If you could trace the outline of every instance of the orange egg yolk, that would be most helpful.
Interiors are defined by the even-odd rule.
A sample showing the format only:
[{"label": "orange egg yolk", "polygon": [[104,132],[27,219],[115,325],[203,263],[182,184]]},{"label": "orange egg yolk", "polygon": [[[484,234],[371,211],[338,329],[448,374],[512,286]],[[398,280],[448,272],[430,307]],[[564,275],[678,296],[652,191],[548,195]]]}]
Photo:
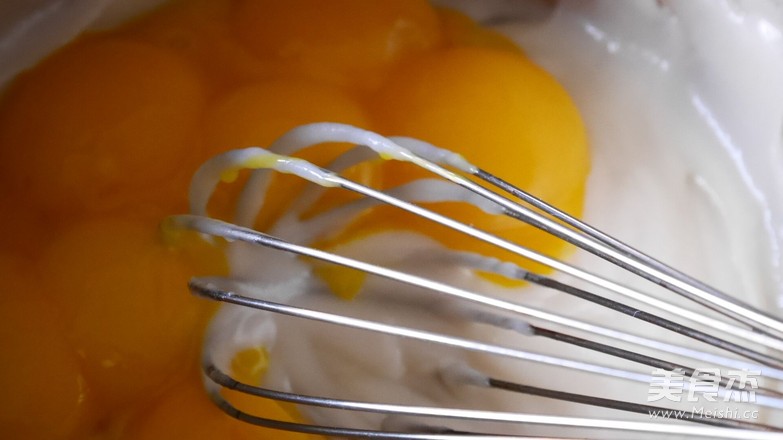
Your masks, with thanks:
[{"label": "orange egg yolk", "polygon": [[[188,178],[206,158],[229,149],[266,145],[296,125],[325,121],[346,123],[390,135],[412,136],[460,153],[471,161],[579,216],[590,161],[579,115],[563,89],[508,40],[453,11],[437,9],[424,0],[348,1],[195,0],[176,2],[109,32],[82,36],[20,76],[5,90],[0,103],[0,182],[3,186],[0,244],[0,342],[6,357],[0,376],[0,438],[137,440],[179,437],[206,439],[303,438],[307,436],[266,430],[231,419],[208,401],[198,371],[198,350],[204,328],[216,306],[187,294],[188,277],[227,273],[223,250],[190,233],[162,234],[158,224],[166,215],[185,212]],[[408,228],[422,232],[450,247],[497,255],[495,249],[381,206],[364,212],[353,224],[320,243],[325,246],[390,229]],[[521,223],[483,213],[463,203],[433,203],[432,209],[551,255],[564,255],[563,244]],[[426,175],[405,164],[377,161],[349,172],[360,182],[385,189]],[[294,178],[276,176],[257,228],[264,229],[279,217],[304,183]],[[232,374],[249,381],[261,381],[268,361],[263,346],[237,354]],[[265,400],[234,396],[238,405],[250,412],[284,420],[300,420],[295,410]],[[208,209],[216,216],[230,219],[237,186],[224,185]],[[350,146],[329,143],[302,151],[302,157],[322,164]],[[360,280],[342,272],[322,274],[336,291],[355,290]],[[345,202],[350,196],[327,193],[320,210]]]}]

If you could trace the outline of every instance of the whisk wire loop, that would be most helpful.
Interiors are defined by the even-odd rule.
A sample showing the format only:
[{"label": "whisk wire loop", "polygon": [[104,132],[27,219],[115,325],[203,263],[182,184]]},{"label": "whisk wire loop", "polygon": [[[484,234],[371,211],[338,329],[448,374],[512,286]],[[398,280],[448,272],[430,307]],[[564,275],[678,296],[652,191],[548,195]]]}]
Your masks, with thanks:
[{"label": "whisk wire loop", "polygon": [[[683,434],[700,437],[762,440],[779,438],[779,431],[771,428],[769,432],[733,429],[710,426],[671,426],[641,422],[593,419],[518,413],[508,413],[461,409],[387,404],[354,401],[313,396],[272,390],[239,382],[224,373],[208,361],[204,366],[205,375],[215,383],[227,388],[260,397],[283,402],[345,410],[416,416],[464,419],[480,422],[500,422],[564,426],[580,428],[598,428],[632,432],[652,432],[664,434]],[[451,434],[445,434],[449,429],[428,426],[429,430],[443,432],[439,434],[422,432],[394,432],[319,426],[272,420],[249,415],[235,408],[217,392],[213,392],[209,395],[225,412],[236,418],[263,426],[313,434],[353,437],[388,439],[477,439],[481,438],[494,439],[509,436],[501,434],[493,434],[462,432]],[[701,422],[721,424],[721,420],[701,418]],[[726,426],[733,425],[732,421],[727,421]],[[550,440],[556,437],[545,437]]]}]

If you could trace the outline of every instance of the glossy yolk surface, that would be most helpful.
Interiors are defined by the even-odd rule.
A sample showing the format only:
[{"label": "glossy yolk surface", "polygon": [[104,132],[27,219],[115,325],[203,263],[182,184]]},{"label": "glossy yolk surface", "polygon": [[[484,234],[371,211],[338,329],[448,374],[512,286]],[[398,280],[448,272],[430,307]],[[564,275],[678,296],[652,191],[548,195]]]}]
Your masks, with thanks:
[{"label": "glossy yolk surface", "polygon": [[[188,295],[185,286],[190,275],[225,273],[221,249],[205,244],[194,234],[160,235],[157,226],[163,216],[185,211],[187,182],[198,163],[221,151],[253,145],[264,146],[290,128],[307,122],[340,121],[391,135],[414,136],[461,153],[478,164],[578,215],[589,162],[579,117],[562,89],[504,38],[478,26],[460,14],[434,9],[425,0],[383,1],[342,0],[333,2],[197,0],[176,4],[106,34],[82,37],[18,78],[4,94],[0,108],[0,184],[12,190],[0,198],[4,212],[0,276],[5,286],[0,298],[0,343],[8,360],[0,373],[4,395],[0,402],[0,438],[154,439],[181,436],[204,439],[297,438],[303,436],[269,431],[235,421],[217,410],[204,394],[197,369],[197,347],[213,306]],[[560,246],[519,223],[490,218],[467,206],[445,203],[435,209],[552,254],[563,253]],[[374,208],[331,241],[349,240],[380,230],[414,224],[401,214]],[[351,172],[359,181],[386,188],[421,176],[403,165],[378,162]],[[282,213],[302,182],[277,177],[263,217],[272,220]],[[258,381],[268,362],[261,347],[237,355],[234,375]],[[247,411],[285,420],[297,420],[295,412],[264,400],[238,397],[238,404]],[[455,248],[488,251],[471,241],[418,223],[414,227]],[[215,216],[229,217],[236,193],[227,186],[210,207]],[[322,163],[348,147],[337,144],[301,152],[304,158]],[[336,290],[357,287],[352,275],[338,272],[327,275]],[[328,195],[321,208],[345,202],[346,196]]]}]

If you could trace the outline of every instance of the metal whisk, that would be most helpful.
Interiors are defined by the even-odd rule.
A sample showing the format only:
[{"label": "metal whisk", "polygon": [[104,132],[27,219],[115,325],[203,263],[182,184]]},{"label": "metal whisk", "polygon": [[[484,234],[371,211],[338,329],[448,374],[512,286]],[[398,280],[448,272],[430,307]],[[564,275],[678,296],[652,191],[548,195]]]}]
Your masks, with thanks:
[{"label": "metal whisk", "polygon": [[[306,394],[292,390],[273,390],[256,383],[242,383],[230,377],[220,336],[206,344],[203,365],[208,393],[221,410],[240,420],[271,428],[342,437],[446,439],[540,434],[583,438],[673,435],[742,439],[783,438],[783,422],[775,426],[773,414],[783,409],[783,394],[776,389],[783,377],[783,322],[622,243],[470,163],[456,154],[410,138],[390,138],[343,124],[323,123],[301,126],[287,133],[266,150],[258,148],[231,151],[211,159],[195,174],[191,188],[191,214],[170,217],[168,227],[193,230],[243,246],[243,252],[256,252],[267,262],[295,254],[288,269],[251,269],[229,278],[193,278],[189,288],[196,295],[241,307],[242,313],[271,313],[402,338],[518,362],[541,364],[548,375],[584,374],[613,377],[618,383],[641,384],[665,393],[646,401],[619,399],[534,385],[500,377],[468,362],[445,362],[432,369],[431,382],[447,393],[473,387],[481,393],[516,393],[581,406],[606,409],[611,416],[591,417],[482,409],[480,401],[468,408],[423,405],[378,398],[374,401]],[[377,204],[388,204],[556,270],[557,276],[544,276],[492,257],[442,248],[419,258],[528,283],[629,317],[632,322],[670,332],[683,343],[644,336],[527,305],[524,294],[513,299],[413,273],[406,270],[315,248],[309,245],[328,232],[341,229],[358,215]],[[355,302],[328,297],[329,308],[309,307],[277,288],[322,264],[346,267],[416,289],[414,293],[399,294],[397,306],[456,322],[489,327],[507,332],[502,341],[466,338],[431,329],[423,319],[419,328],[394,321],[382,322],[349,313]],[[691,301],[699,310],[679,305],[542,254],[427,209],[420,202],[459,201],[528,223]],[[220,393],[223,387],[263,398],[333,411],[376,414],[381,423],[374,427],[341,426],[327,416],[310,418],[310,424],[273,420],[237,409]],[[434,174],[435,179],[423,179],[381,192],[342,177],[339,173],[357,164],[380,158],[412,163]],[[300,176],[314,185],[304,191],[272,229],[262,233],[251,227],[263,206],[272,171]],[[231,223],[208,217],[207,205],[220,180],[230,179],[241,169],[255,169],[239,197],[236,219]],[[306,147],[326,142],[343,142],[357,145],[323,168],[289,156]],[[363,196],[309,220],[302,220],[300,215],[322,195],[325,188],[341,188]],[[681,405],[666,401],[673,393],[672,383],[695,400]],[[527,347],[534,340],[550,340],[555,354]],[[570,355],[591,350],[601,362]],[[703,410],[707,403],[727,411]],[[308,290],[294,281],[290,290]],[[758,414],[770,414],[767,421],[758,421]],[[391,294],[382,300],[394,304]]]}]

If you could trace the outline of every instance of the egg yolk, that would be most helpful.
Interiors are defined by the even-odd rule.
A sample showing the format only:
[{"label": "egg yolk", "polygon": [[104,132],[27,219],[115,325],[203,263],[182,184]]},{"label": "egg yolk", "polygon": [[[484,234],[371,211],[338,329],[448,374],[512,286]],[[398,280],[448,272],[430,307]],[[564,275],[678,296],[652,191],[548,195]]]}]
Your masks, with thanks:
[{"label": "egg yolk", "polygon": [[193,330],[204,318],[204,304],[194,301],[181,291],[194,271],[174,250],[159,244],[153,227],[124,220],[101,219],[82,222],[68,230],[47,249],[41,261],[41,272],[46,274],[45,285],[49,294],[58,305],[65,322],[65,331],[80,357],[86,375],[104,407],[120,407],[155,394],[176,373],[182,369],[182,359],[193,359],[198,339]]},{"label": "egg yolk", "polygon": [[170,206],[186,187],[187,174],[170,164],[188,165],[199,145],[195,132],[205,100],[205,91],[198,73],[188,64],[165,50],[139,43],[108,38],[87,40],[70,46],[49,58],[36,69],[22,75],[6,96],[0,115],[0,170],[13,190],[22,194],[37,206],[59,216],[86,212],[105,211],[119,207],[127,211],[139,204],[161,203]]},{"label": "egg yolk", "polygon": [[0,382],[4,395],[0,400],[0,432],[3,438],[14,439],[45,439],[60,438],[79,429],[88,410],[88,389],[76,354],[64,335],[62,324],[55,305],[43,297],[37,278],[31,270],[32,262],[9,255],[0,255],[0,278],[3,284],[3,293],[0,297],[0,344],[2,348],[4,361]]},{"label": "egg yolk", "polygon": [[293,0],[285,2],[270,0],[240,0],[233,21],[236,34],[243,45],[260,57],[275,60],[287,66],[295,73],[340,85],[363,88],[377,86],[383,77],[385,68],[402,59],[419,54],[436,46],[440,39],[438,15],[426,0],[408,0],[369,2],[364,0],[339,0],[326,2],[314,0]]},{"label": "egg yolk", "polygon": [[[374,121],[385,134],[414,137],[462,154],[473,163],[571,214],[580,215],[589,163],[585,132],[578,112],[561,86],[548,74],[517,53],[474,46],[463,46],[444,49],[398,67],[369,105]],[[568,244],[563,241],[509,217],[486,214],[477,207],[457,202],[428,204],[434,211],[550,255],[561,255]],[[431,222],[416,221],[411,215],[393,207],[380,207],[365,215],[335,240],[410,225],[412,229],[423,232],[449,246],[488,255],[499,254],[497,248]],[[421,177],[433,177],[428,172],[404,163],[383,164],[382,187],[393,187]],[[520,264],[534,270],[547,272],[547,268],[517,258]]]},{"label": "egg yolk", "polygon": [[[182,436],[202,439],[305,438],[244,424],[220,412],[204,394],[197,356],[201,336],[215,306],[187,294],[189,276],[227,273],[222,249],[194,234],[159,229],[162,217],[185,211],[188,178],[202,161],[225,150],[267,145],[286,131],[301,124],[324,121],[346,123],[390,135],[414,136],[465,155],[469,160],[579,216],[589,162],[580,118],[560,85],[533,64],[509,40],[452,11],[434,8],[424,0],[362,0],[312,1],[194,0],[177,2],[106,33],[83,36],[14,80],[0,101],[0,183],[10,190],[0,198],[3,209],[0,272],[5,287],[0,298],[0,343],[7,357],[0,379],[6,397],[0,400],[0,438],[136,440]],[[413,228],[454,247],[495,255],[497,250],[381,206],[362,213],[354,223],[320,243],[323,247],[388,229]],[[553,255],[563,255],[563,245],[519,222],[489,216],[463,203],[428,204],[437,211]],[[349,177],[374,187],[387,188],[425,175],[407,165],[379,160],[346,171]],[[296,178],[276,175],[257,227],[263,230],[280,218],[304,183]],[[268,361],[262,346],[238,353],[232,366],[235,377],[251,382],[261,382]],[[228,392],[231,401],[248,412],[282,420],[302,420],[292,407]],[[359,293],[364,274],[318,267],[314,272],[345,299]],[[231,219],[239,185],[221,187],[208,210],[217,217]],[[322,165],[351,146],[327,143],[297,154]],[[351,200],[351,196],[329,191],[315,208],[323,210]]]},{"label": "egg yolk", "polygon": [[[181,383],[152,404],[142,415],[138,422],[129,428],[124,438],[126,440],[155,440],[166,438],[253,440],[261,438],[274,438],[284,440],[303,440],[321,438],[309,435],[279,431],[266,431],[257,427],[231,419],[216,409],[205,392],[201,378],[193,368],[182,373],[187,376]],[[228,398],[237,407],[252,414],[261,414],[267,418],[285,421],[296,421],[293,417],[279,404],[233,392]]]},{"label": "egg yolk", "polygon": [[522,54],[522,50],[507,37],[491,30],[483,27],[468,17],[456,11],[445,8],[440,8],[438,12],[441,24],[441,31],[443,35],[443,39],[446,47],[483,47],[504,50],[517,54]]},{"label": "egg yolk", "polygon": [[202,74],[203,78],[209,83],[211,94],[219,94],[226,89],[232,89],[246,81],[253,82],[260,78],[273,76],[282,70],[277,65],[264,62],[235,41],[232,19],[234,9],[233,0],[190,0],[172,2],[153,14],[133,21],[115,32],[118,36],[125,37],[163,48],[193,63]]}]

